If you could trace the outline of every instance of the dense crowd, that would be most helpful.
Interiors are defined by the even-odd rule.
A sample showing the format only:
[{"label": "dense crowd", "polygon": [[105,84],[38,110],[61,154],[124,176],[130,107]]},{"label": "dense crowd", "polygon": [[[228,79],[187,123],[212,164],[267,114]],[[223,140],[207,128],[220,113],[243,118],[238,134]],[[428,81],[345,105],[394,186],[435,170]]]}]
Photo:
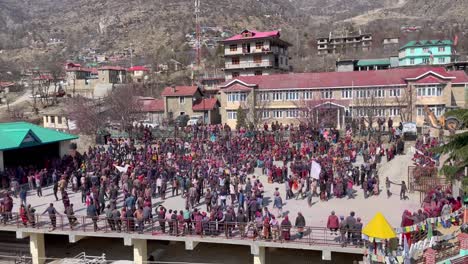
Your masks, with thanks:
[{"label": "dense crowd", "polygon": [[[283,198],[278,189],[274,192],[272,209],[268,208],[264,193],[264,183],[254,174],[256,167],[268,176],[268,182],[283,183],[286,191],[284,199],[305,199],[310,207],[315,196],[322,201],[342,198],[353,199],[359,186],[366,198],[380,194],[377,166],[385,156],[389,160],[404,152],[404,142],[392,133],[388,145],[375,140],[354,140],[350,129],[343,135],[333,129],[316,130],[305,126],[284,126],[275,124],[271,126],[265,125],[262,131],[253,132],[242,129],[234,134],[227,125],[197,126],[190,128],[192,137],[188,139],[152,139],[148,136],[139,146],[127,139],[114,139],[109,141],[107,146],[93,146],[81,154],[75,151],[61,159],[47,160],[41,169],[33,166],[7,168],[2,185],[12,191],[0,203],[3,222],[13,210],[13,196],[19,196],[21,203],[19,211],[22,222],[26,225],[34,225],[34,209],[27,203],[28,195],[27,189],[35,189],[38,197],[42,196],[42,186],[52,184],[55,198],[62,201],[66,211],[58,213],[52,203],[43,213],[50,216],[52,228],[56,227],[56,216],[62,213],[68,217],[71,226],[78,224],[73,207],[68,196],[68,192],[81,192],[81,202],[86,205],[86,214],[94,223],[95,231],[99,228],[97,222],[100,215],[104,214],[113,230],[126,230],[143,232],[146,222],[159,221],[161,231],[176,235],[192,232],[206,235],[224,232],[230,236],[235,228],[243,237],[249,229],[258,237],[287,240],[291,238],[290,228],[296,227],[298,239],[303,237],[307,219],[299,212],[292,223],[289,215],[283,213]],[[347,217],[339,217],[332,213],[326,223],[332,233],[340,232],[341,241],[360,242],[362,223],[353,212]],[[185,203],[178,208],[158,207],[156,200],[164,201],[169,196],[183,196]],[[310,168],[313,162],[319,163],[321,169],[319,174],[314,175]],[[358,155],[362,155],[364,162],[359,167],[355,163]],[[406,186],[403,181],[400,196],[405,199]],[[387,194],[392,183],[386,178]]]}]

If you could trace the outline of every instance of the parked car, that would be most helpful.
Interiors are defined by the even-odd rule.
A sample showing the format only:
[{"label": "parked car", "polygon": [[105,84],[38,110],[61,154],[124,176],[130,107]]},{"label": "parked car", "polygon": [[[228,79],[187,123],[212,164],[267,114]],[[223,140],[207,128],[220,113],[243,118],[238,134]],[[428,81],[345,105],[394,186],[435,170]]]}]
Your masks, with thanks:
[{"label": "parked car", "polygon": [[179,127],[183,127],[187,126],[187,123],[189,120],[190,119],[188,115],[179,115],[181,116],[177,116],[175,120],[175,125]]},{"label": "parked car", "polygon": [[187,125],[189,126],[198,125],[202,124],[203,120],[203,116],[199,115],[195,115],[197,116],[193,116],[188,120]]},{"label": "parked car", "polygon": [[133,123],[134,128],[135,127],[139,127],[142,126],[144,127],[155,128],[159,127],[160,124],[158,122],[154,121],[147,120],[143,120],[141,121],[137,121]]}]

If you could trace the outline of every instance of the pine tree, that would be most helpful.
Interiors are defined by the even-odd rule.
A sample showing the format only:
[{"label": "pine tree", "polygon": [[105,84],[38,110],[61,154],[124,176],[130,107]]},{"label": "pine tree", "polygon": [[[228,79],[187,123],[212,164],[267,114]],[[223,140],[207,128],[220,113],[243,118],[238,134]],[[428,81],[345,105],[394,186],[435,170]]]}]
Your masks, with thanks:
[{"label": "pine tree", "polygon": [[241,127],[246,128],[246,122],[247,114],[245,110],[240,106],[239,107],[237,110],[237,119],[236,128],[238,131]]}]

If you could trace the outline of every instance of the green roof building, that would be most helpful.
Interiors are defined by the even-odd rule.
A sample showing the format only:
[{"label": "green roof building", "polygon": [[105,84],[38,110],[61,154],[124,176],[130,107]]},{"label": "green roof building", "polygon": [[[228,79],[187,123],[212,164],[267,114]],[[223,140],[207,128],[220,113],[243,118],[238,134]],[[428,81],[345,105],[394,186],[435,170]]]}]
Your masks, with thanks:
[{"label": "green roof building", "polygon": [[61,157],[68,153],[70,141],[78,138],[78,136],[60,132],[50,129],[45,128],[26,122],[13,122],[11,123],[0,123],[0,171],[3,171],[5,167],[12,166],[21,165],[38,164],[49,158],[57,157]]},{"label": "green roof building", "polygon": [[450,40],[419,40],[415,41],[411,41],[406,44],[399,49],[399,65],[402,66],[425,65],[429,64],[434,65],[446,64],[451,63],[452,59],[453,42]]}]

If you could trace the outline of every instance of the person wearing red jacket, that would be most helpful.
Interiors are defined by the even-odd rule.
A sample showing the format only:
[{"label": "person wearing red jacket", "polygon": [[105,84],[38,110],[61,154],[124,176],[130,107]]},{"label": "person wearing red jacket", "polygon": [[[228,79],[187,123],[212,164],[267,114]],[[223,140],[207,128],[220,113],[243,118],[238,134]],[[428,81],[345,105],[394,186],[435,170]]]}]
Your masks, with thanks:
[{"label": "person wearing red jacket", "polygon": [[327,228],[330,229],[331,235],[333,234],[338,235],[337,232],[337,231],[339,227],[339,220],[337,216],[336,216],[334,211],[332,211],[330,216],[328,218],[327,224]]}]

